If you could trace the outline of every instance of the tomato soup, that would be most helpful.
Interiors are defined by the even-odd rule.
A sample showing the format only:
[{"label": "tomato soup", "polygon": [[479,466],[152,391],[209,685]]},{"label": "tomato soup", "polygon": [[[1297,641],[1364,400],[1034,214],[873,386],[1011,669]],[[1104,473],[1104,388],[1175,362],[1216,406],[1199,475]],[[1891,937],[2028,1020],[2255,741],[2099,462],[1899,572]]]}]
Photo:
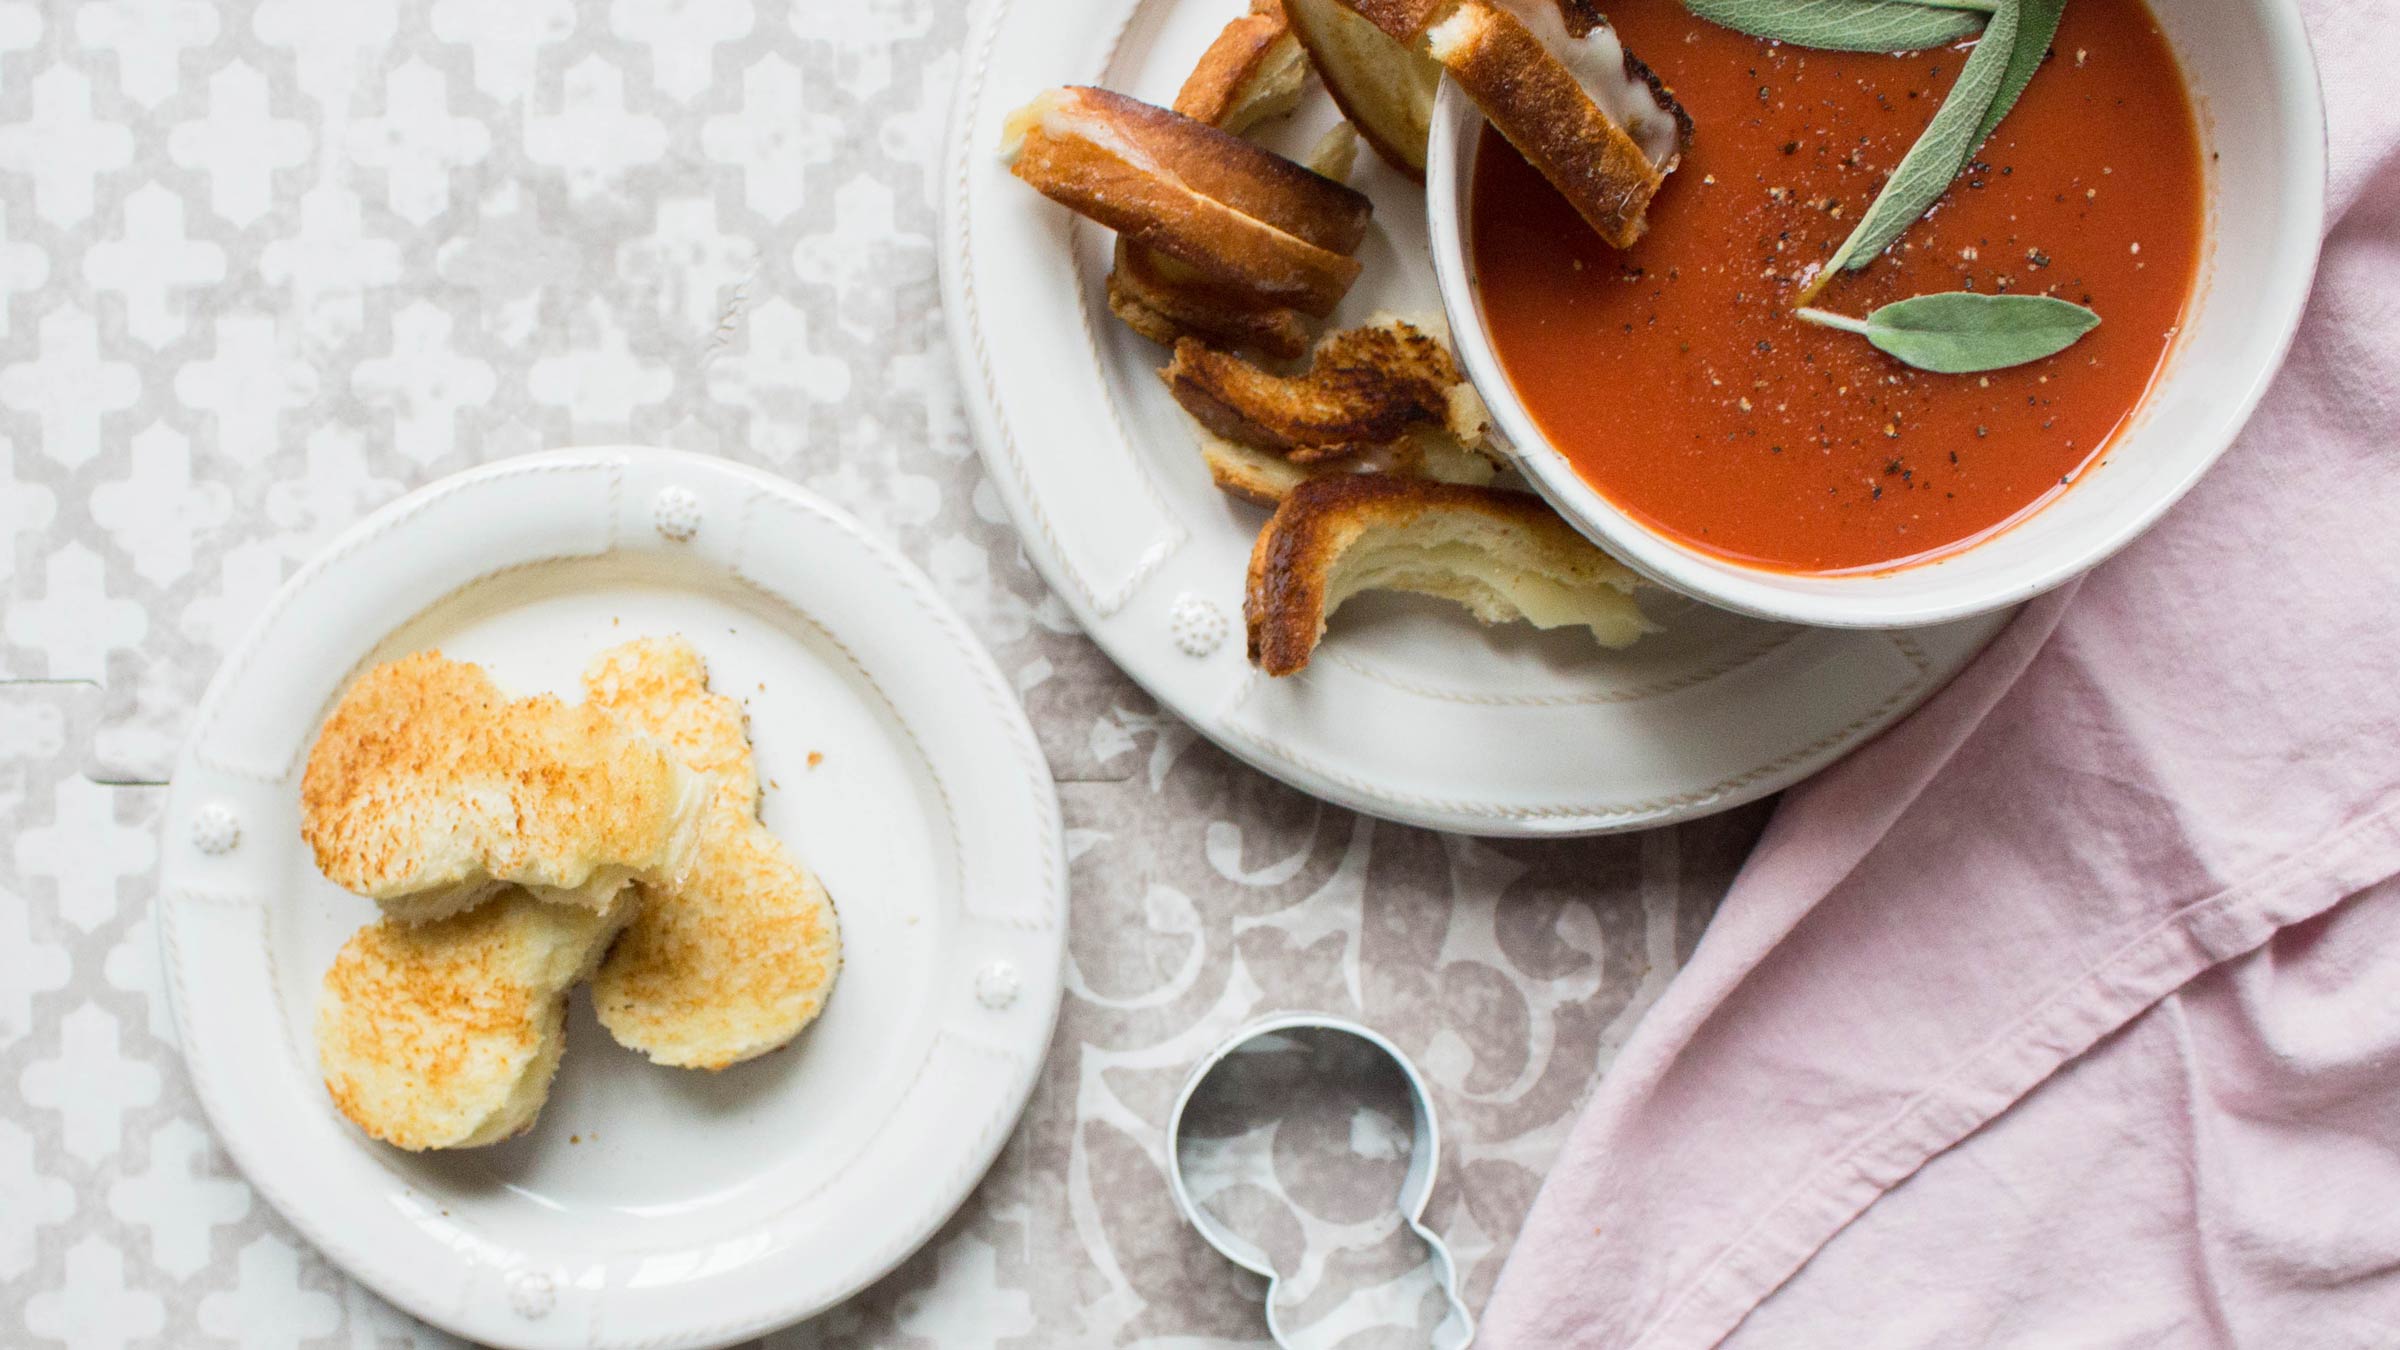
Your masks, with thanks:
[{"label": "tomato soup", "polygon": [[1882,569],[1927,558],[1990,534],[2064,490],[2134,412],[2172,346],[2202,249],[2204,173],[2194,117],[2173,55],[2142,0],[2070,0],[2050,54],[2017,104],[1934,209],[1865,269],[1837,275],[1811,303],[1853,317],[1908,296],[1959,290],[2053,295],[2095,310],[2101,325],[2056,356],[1984,374],[1930,374],[1885,355],[1856,335],[1809,325],[1790,313],[1810,273],[1840,245],[1960,72],[1967,44],[1908,55],[1859,55],[1773,45],[1691,17],[1673,0],[1616,0],[1606,11],[1630,48],[1657,71],[1696,123],[1689,150],[1650,208],[1648,234],[1629,251],[1609,249],[1506,143],[1486,129],[1472,186],[1471,245],[1494,346],[1522,404],[1588,482],[1619,507],[1685,545],[1753,565],[1800,573]]}]

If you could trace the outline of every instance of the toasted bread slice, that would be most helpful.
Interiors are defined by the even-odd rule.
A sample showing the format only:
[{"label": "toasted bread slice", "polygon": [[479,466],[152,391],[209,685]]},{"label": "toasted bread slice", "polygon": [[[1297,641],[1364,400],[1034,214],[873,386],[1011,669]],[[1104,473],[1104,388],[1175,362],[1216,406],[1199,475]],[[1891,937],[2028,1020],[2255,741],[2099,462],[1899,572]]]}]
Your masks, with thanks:
[{"label": "toasted bread slice", "polygon": [[1287,0],[1291,27],[1345,117],[1383,160],[1419,182],[1424,180],[1427,139],[1442,67],[1420,50],[1422,29],[1435,18],[1440,5],[1382,0]]},{"label": "toasted bread slice", "polygon": [[1352,456],[1299,462],[1271,451],[1230,441],[1203,426],[1194,428],[1213,483],[1230,495],[1270,508],[1279,504],[1296,486],[1312,478],[1337,474],[1380,473],[1480,486],[1493,482],[1498,467],[1487,455],[1466,449],[1450,436],[1421,428],[1396,444]]},{"label": "toasted bread slice", "polygon": [[663,747],[590,707],[570,706],[551,696],[509,700],[480,667],[423,652],[377,666],[352,683],[323,725],[306,763],[301,790],[301,829],[322,872],[335,884],[377,900],[392,918],[422,922],[470,908],[505,885],[521,885],[544,899],[602,910],[636,877],[670,878],[681,870],[691,849],[704,785]]},{"label": "toasted bread slice", "polygon": [[1328,336],[1316,347],[1306,372],[1281,376],[1192,340],[1181,341],[1160,376],[1180,405],[1206,427],[1228,440],[1277,452],[1295,461],[1352,457],[1370,449],[1393,445],[1419,426],[1444,429],[1469,448],[1483,443],[1487,429],[1485,410],[1441,340],[1410,322],[1381,316],[1369,324]]},{"label": "toasted bread slice", "polygon": [[1284,676],[1305,669],[1332,613],[1353,594],[1376,589],[1411,591],[1457,601],[1487,625],[1523,619],[1540,628],[1583,625],[1606,647],[1627,646],[1649,628],[1633,598],[1635,575],[1580,536],[1535,496],[1385,475],[1339,475],[1316,478],[1293,487],[1259,536],[1250,561],[1244,606],[1250,661],[1271,676]]},{"label": "toasted bread slice", "polygon": [[1293,29],[1343,112],[1386,160],[1421,180],[1434,96],[1445,68],[1500,130],[1613,246],[1628,247],[1644,230],[1647,203],[1676,166],[1692,132],[1689,118],[1651,71],[1628,52],[1590,0],[1287,0]]},{"label": "toasted bread slice", "polygon": [[1598,14],[1550,0],[1464,0],[1426,33],[1426,50],[1464,89],[1501,133],[1563,194],[1590,226],[1614,247],[1628,247],[1645,232],[1647,205],[1679,160],[1691,130],[1688,117],[1646,66],[1634,59]]},{"label": "toasted bread slice", "polygon": [[584,675],[588,701],[663,741],[710,785],[692,865],[676,881],[641,884],[641,911],[594,976],[594,1005],[601,1021],[619,1042],[665,1065],[716,1070],[778,1048],[794,1037],[821,1012],[841,964],[836,910],[825,888],[757,818],[760,785],[739,702],[708,689],[705,662],[687,642],[673,638],[639,640],[601,654]]},{"label": "toasted bread slice", "polygon": [[[1218,284],[1180,262],[1120,237],[1105,288],[1111,311],[1136,332],[1168,347],[1184,336],[1201,336],[1223,346],[1256,349],[1278,357],[1297,356],[1309,340],[1302,314],[1287,306],[1264,302],[1248,288]],[[1301,95],[1308,67],[1306,55],[1291,35],[1280,0],[1253,0],[1251,10],[1227,24],[1187,77],[1174,103],[1175,112],[1238,135],[1257,123],[1289,112]],[[1338,182],[1347,175],[1310,163],[1307,167]]]},{"label": "toasted bread slice", "polygon": [[1106,282],[1109,309],[1136,332],[1167,347],[1196,336],[1225,347],[1253,349],[1281,359],[1297,356],[1307,349],[1310,335],[1301,312],[1284,305],[1260,306],[1253,295],[1214,283],[1175,260],[1120,238],[1116,245],[1115,264]]},{"label": "toasted bread slice", "polygon": [[414,925],[382,917],[352,935],[323,979],[316,1031],[321,1071],[329,1095],[340,1112],[373,1137],[408,1151],[471,1147],[497,1142],[530,1127],[544,1102],[563,1049],[566,995],[573,984],[586,977],[636,908],[631,892],[620,892],[601,909],[551,903],[510,888],[470,911]]},{"label": "toasted bread slice", "polygon": [[1348,8],[1394,40],[1404,45],[1415,46],[1429,28],[1448,12],[1455,0],[1348,0]]},{"label": "toasted bread slice", "polygon": [[1258,123],[1290,113],[1300,100],[1309,66],[1307,57],[1291,33],[1281,0],[1253,0],[1249,11],[1229,22],[1206,50],[1184,82],[1172,106],[1180,114],[1239,136]]},{"label": "toasted bread slice", "polygon": [[1260,307],[1286,306],[1317,317],[1329,313],[1356,278],[1360,265],[1351,255],[1363,237],[1372,204],[1363,195],[1244,140],[1191,118],[1107,91],[1068,86],[1043,94],[1011,117],[1001,152],[1014,173],[1045,195],[1210,279],[1256,297]]}]

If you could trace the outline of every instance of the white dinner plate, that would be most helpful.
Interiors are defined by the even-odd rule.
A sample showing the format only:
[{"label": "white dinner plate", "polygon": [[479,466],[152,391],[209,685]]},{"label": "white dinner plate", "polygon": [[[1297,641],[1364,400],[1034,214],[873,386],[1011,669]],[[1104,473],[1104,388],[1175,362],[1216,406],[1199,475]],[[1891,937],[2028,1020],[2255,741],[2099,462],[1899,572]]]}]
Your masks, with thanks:
[{"label": "white dinner plate", "polygon": [[[1457,607],[1413,597],[1374,594],[1344,606],[1305,673],[1273,681],[1247,666],[1239,623],[1247,557],[1265,513],[1212,487],[1185,417],[1154,375],[1165,354],[1109,315],[1103,290],[1112,238],[1014,180],[996,155],[1006,114],[1047,87],[1094,83],[1163,105],[1240,0],[994,0],[981,9],[952,121],[941,250],[945,309],[982,454],[1030,556],[1095,640],[1138,682],[1215,742],[1279,779],[1364,812],[1429,826],[1495,835],[1576,834],[1654,825],[1720,810],[1780,789],[1823,767],[1918,704],[1970,660],[2008,615],[1905,631],[1829,631],[1756,623],[1652,589],[1643,604],[1664,630],[1622,653],[1600,652],[1585,633],[1478,627]],[[1428,254],[1422,190],[1362,149],[1352,183],[1375,199],[1374,225],[1359,253],[1366,271],[1332,321],[1346,327],[1383,310],[1439,324],[1441,311]],[[1336,117],[1329,99],[1313,89],[1301,112],[1263,138],[1286,153],[1304,150]]]},{"label": "white dinner plate", "polygon": [[[733,1341],[823,1310],[882,1275],[928,1238],[965,1198],[1012,1130],[1042,1063],[1060,996],[1066,883],[1056,792],[1021,708],[990,660],[922,574],[840,512],[786,482],[715,459],[631,447],[552,453],[493,464],[416,491],[352,529],[288,583],[212,683],[177,767],[166,827],[158,930],[191,1077],[224,1145],[255,1187],[332,1259],[410,1313],[480,1342],[516,1346],[687,1346]],[[429,647],[484,664],[507,689],[579,697],[578,674],[591,654],[639,635],[684,634],[707,658],[712,687],[745,703],[764,784],[763,820],[824,878],[839,909],[845,963],[823,1016],[786,1049],[716,1074],[658,1067],[614,1043],[575,994],[564,1063],[534,1130],[501,1146],[411,1155],[371,1141],[338,1116],[321,1085],[312,1034],[320,980],[339,947],[376,909],[322,879],[297,831],[297,776],[322,715],[363,665]]]}]

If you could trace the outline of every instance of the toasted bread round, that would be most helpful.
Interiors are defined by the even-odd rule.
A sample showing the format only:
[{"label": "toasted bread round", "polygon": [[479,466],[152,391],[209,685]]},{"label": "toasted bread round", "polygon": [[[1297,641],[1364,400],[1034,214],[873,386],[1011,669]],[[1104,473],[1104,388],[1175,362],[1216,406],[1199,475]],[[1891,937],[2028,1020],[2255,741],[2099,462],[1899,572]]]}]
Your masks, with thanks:
[{"label": "toasted bread round", "polygon": [[710,787],[692,863],[678,879],[641,886],[642,909],[593,977],[594,1008],[614,1038],[661,1064],[718,1070],[787,1044],[822,1011],[841,965],[840,939],[833,901],[820,881],[757,818],[759,788],[754,756],[738,702],[708,689],[705,662],[689,644],[679,638],[639,640],[602,654],[584,675],[588,701],[667,743]]},{"label": "toasted bread round", "polygon": [[603,908],[634,874],[672,875],[690,847],[700,785],[665,748],[625,729],[604,713],[547,696],[510,700],[480,668],[428,651],[377,666],[351,684],[320,730],[303,773],[300,827],[320,869],[333,883],[384,903],[387,914],[422,921],[470,906],[504,883],[524,885],[557,900]]},{"label": "toasted bread round", "polygon": [[546,902],[513,888],[464,913],[415,925],[382,918],[353,934],[323,978],[316,1039],[324,1082],[337,1109],[370,1136],[407,1150],[473,1147],[503,1140],[531,1126],[542,1105],[563,1050],[566,993],[591,970],[634,909],[630,894],[621,894],[602,910]]}]

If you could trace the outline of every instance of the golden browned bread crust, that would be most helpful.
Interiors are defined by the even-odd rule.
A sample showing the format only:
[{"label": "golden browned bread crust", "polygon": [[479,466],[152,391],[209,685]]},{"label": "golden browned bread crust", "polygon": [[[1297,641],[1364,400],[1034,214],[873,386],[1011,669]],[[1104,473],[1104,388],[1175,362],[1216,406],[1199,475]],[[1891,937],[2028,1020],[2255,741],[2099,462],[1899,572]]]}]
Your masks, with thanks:
[{"label": "golden browned bread crust", "polygon": [[[1309,331],[1299,310],[1262,300],[1252,288],[1218,284],[1175,260],[1120,238],[1105,290],[1111,311],[1136,332],[1168,347],[1185,336],[1200,336],[1224,347],[1254,349],[1282,359],[1297,355],[1306,348]],[[1229,22],[1186,78],[1173,110],[1237,135],[1258,122],[1288,112],[1299,100],[1309,61],[1292,34],[1280,0],[1253,0],[1251,11]],[[1337,182],[1348,176],[1344,143],[1330,136],[1306,162],[1307,168]]]},{"label": "golden browned bread crust", "polygon": [[1230,441],[1201,426],[1194,430],[1214,485],[1229,495],[1272,509],[1301,483],[1311,478],[1333,474],[1382,473],[1481,486],[1493,482],[1498,468],[1488,455],[1465,449],[1447,435],[1423,429],[1391,445],[1356,455],[1299,462],[1269,450]]},{"label": "golden browned bread crust", "polygon": [[1101,96],[1085,110],[1104,116],[1110,128],[1191,189],[1324,250],[1347,256],[1364,240],[1373,204],[1362,194],[1238,136],[1168,110],[1105,91],[1085,89],[1084,94]]},{"label": "golden browned bread crust", "polygon": [[[1495,127],[1563,194],[1592,228],[1614,247],[1630,247],[1646,228],[1646,208],[1672,166],[1654,164],[1619,123],[1594,103],[1572,74],[1512,12],[1478,0],[1464,0],[1428,33],[1429,52],[1475,101]],[[1673,108],[1681,136],[1689,132],[1680,106]],[[1665,91],[1652,78],[1648,88],[1662,97]]]},{"label": "golden browned bread crust", "polygon": [[1445,427],[1469,445],[1482,441],[1483,426],[1456,426],[1452,415],[1469,401],[1458,396],[1468,385],[1442,341],[1404,321],[1390,320],[1332,334],[1317,346],[1307,371],[1283,376],[1186,338],[1160,375],[1179,404],[1207,428],[1232,441],[1276,451],[1295,461],[1344,457],[1397,442],[1416,427]]},{"label": "golden browned bread crust", "polygon": [[336,1109],[371,1136],[407,1150],[482,1146],[511,1136],[533,1124],[563,1049],[566,991],[589,971],[634,909],[631,894],[622,892],[602,910],[549,903],[512,888],[466,912],[414,925],[381,918],[353,934],[323,978],[316,1032],[322,1077]]},{"label": "golden browned bread crust", "polygon": [[1344,116],[1387,163],[1420,182],[1424,179],[1427,135],[1441,68],[1420,50],[1423,31],[1453,0],[1289,0],[1290,25]]},{"label": "golden browned bread crust", "polygon": [[1253,349],[1282,359],[1304,353],[1310,337],[1301,313],[1286,306],[1259,306],[1254,296],[1212,284],[1147,249],[1120,239],[1116,246],[1116,262],[1105,283],[1110,310],[1138,333],[1170,348],[1180,339],[1199,335],[1226,347]]},{"label": "golden browned bread crust", "polygon": [[705,662],[687,642],[676,638],[637,640],[596,657],[584,680],[588,701],[667,743],[709,786],[694,860],[679,879],[641,886],[642,909],[594,977],[594,1006],[602,1022],[619,1042],[666,1065],[717,1070],[785,1045],[821,1012],[841,965],[841,949],[835,908],[822,883],[757,819],[759,788],[755,759],[738,702],[708,689]]},{"label": "golden browned bread crust", "polygon": [[1363,195],[1203,122],[1106,91],[1082,86],[1049,91],[1012,117],[1004,152],[1015,174],[1049,197],[1218,283],[1256,295],[1261,306],[1288,306],[1313,315],[1328,314],[1355,279],[1360,265],[1350,255],[1363,237],[1371,205]]},{"label": "golden browned bread crust", "polygon": [[1537,498],[1520,493],[1377,474],[1314,477],[1292,488],[1261,533],[1251,555],[1244,606],[1250,660],[1269,675],[1284,676],[1305,668],[1332,612],[1351,595],[1373,589],[1405,590],[1456,600],[1488,624],[1524,618],[1542,627],[1586,625],[1604,645],[1625,646],[1648,628],[1632,598],[1633,575],[1574,531]]},{"label": "golden browned bread crust", "polygon": [[1430,27],[1448,12],[1455,0],[1349,0],[1347,7],[1397,42],[1414,46]]},{"label": "golden browned bread crust", "polygon": [[1175,112],[1238,135],[1260,122],[1289,112],[1296,104],[1304,86],[1308,61],[1292,36],[1281,0],[1254,0],[1249,11],[1227,23],[1188,74],[1172,106]]},{"label": "golden browned bread crust", "polygon": [[[1105,289],[1111,311],[1136,332],[1168,347],[1184,336],[1203,336],[1222,346],[1256,349],[1278,357],[1293,357],[1305,349],[1308,331],[1298,310],[1264,303],[1249,289],[1218,284],[1171,259],[1120,238]],[[1290,110],[1298,101],[1309,65],[1292,34],[1280,0],[1254,0],[1250,11],[1228,23],[1188,75],[1175,101],[1174,111],[1234,134]],[[1313,163],[1308,166],[1337,181],[1346,176]]]},{"label": "golden browned bread crust", "polygon": [[696,782],[663,747],[622,727],[602,711],[544,696],[511,700],[477,666],[422,652],[377,666],[352,684],[322,726],[303,772],[300,827],[321,871],[339,886],[376,899],[396,916],[425,919],[483,898],[496,882],[518,884],[599,907],[633,874],[671,875],[683,865],[697,802]]}]

